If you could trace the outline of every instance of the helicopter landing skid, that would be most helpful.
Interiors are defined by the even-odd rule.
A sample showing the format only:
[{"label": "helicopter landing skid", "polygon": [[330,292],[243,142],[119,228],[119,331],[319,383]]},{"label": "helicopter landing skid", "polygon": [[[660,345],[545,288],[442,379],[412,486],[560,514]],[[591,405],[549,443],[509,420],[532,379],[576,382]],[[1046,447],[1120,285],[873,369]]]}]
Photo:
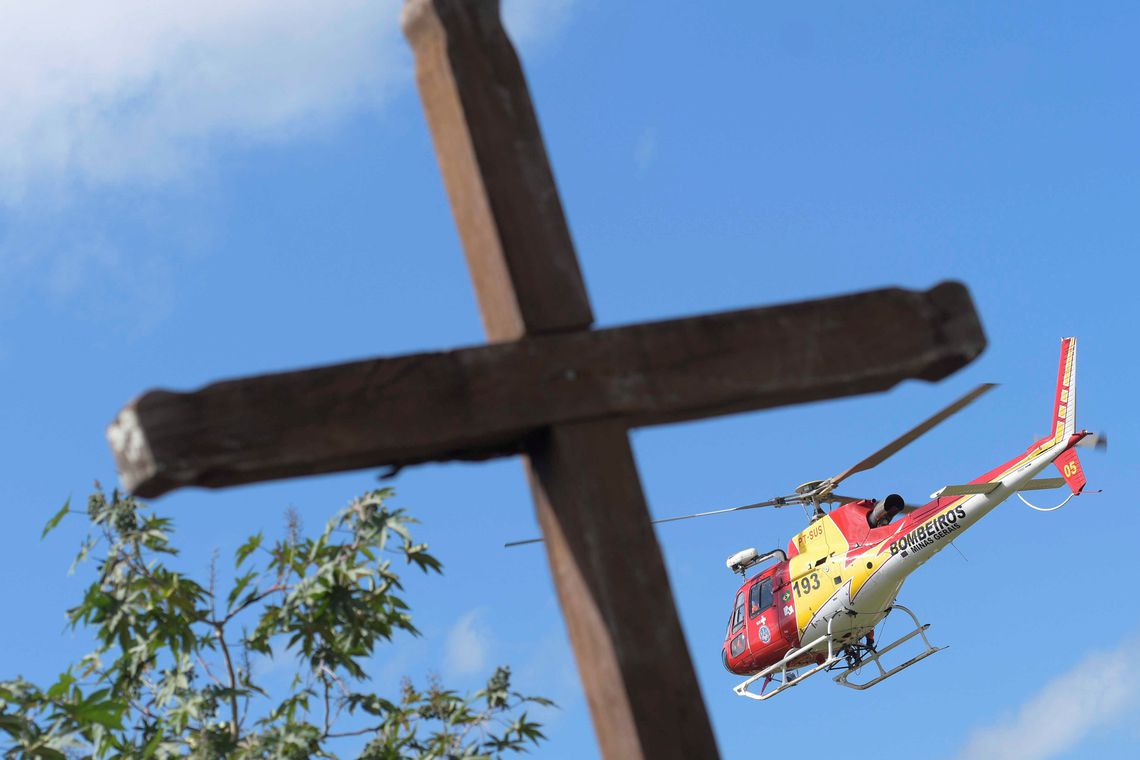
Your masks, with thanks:
[{"label": "helicopter landing skid", "polygon": [[[930,624],[921,624],[913,612],[904,606],[896,604],[890,610],[898,609],[907,613],[915,624],[915,629],[880,650],[872,649],[869,656],[861,658],[854,666],[850,667],[834,679],[839,685],[858,690],[865,690],[879,683],[924,659],[946,648],[947,647],[934,647],[929,641],[925,633]],[[921,636],[926,649],[915,656],[890,670],[886,670],[881,663],[881,657],[916,636]],[[859,673],[868,664],[873,664],[879,669],[879,675],[863,683],[849,683],[848,678]]]},{"label": "helicopter landing skid", "polygon": [[[751,676],[733,688],[734,692],[741,696],[763,701],[793,687],[814,674],[830,668],[843,660],[843,655],[835,650],[835,642],[831,632],[833,617],[828,620],[828,630],[826,634],[806,645],[791,650],[778,662]],[[802,666],[790,669],[789,664],[806,655],[819,646],[824,640],[827,644],[827,656],[805,672],[799,672]],[[760,679],[764,679],[760,692],[751,691],[750,687]],[[770,692],[765,690],[770,683],[777,683],[778,687]]]},{"label": "helicopter landing skid", "polygon": [[[868,656],[862,656],[852,665],[850,660],[845,661],[847,645],[841,645],[836,652],[836,642],[831,630],[834,616],[828,620],[827,633],[808,644],[789,651],[780,661],[751,676],[733,688],[734,692],[741,696],[763,701],[797,685],[811,676],[821,671],[843,666],[846,670],[834,679],[839,685],[858,690],[865,690],[947,647],[934,647],[927,638],[925,632],[930,624],[921,624],[913,612],[904,606],[895,604],[888,613],[896,609],[902,610],[914,621],[915,629],[881,649],[870,648]],[[881,663],[881,657],[916,636],[921,636],[925,650],[895,668],[886,670]],[[800,672],[803,666],[789,668],[789,664],[809,654],[823,643],[827,643],[827,655],[806,671]],[[864,683],[851,683],[847,680],[872,663],[879,669],[879,675]],[[752,691],[750,687],[763,678],[763,682],[759,692]],[[773,683],[779,684],[776,688],[769,692],[766,687]]]}]

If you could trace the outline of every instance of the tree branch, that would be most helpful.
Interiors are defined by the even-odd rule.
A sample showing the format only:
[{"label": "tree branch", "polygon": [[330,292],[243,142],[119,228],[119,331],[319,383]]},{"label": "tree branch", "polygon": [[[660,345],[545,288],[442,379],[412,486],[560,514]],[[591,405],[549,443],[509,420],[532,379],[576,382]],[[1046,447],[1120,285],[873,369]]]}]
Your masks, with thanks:
[{"label": "tree branch", "polygon": [[207,662],[199,655],[194,655],[199,664],[212,681],[214,681],[219,687],[225,688],[225,684],[213,674]]},{"label": "tree branch", "polygon": [[289,590],[285,584],[278,583],[261,593],[244,601],[219,621],[209,621],[214,625],[225,625],[238,614],[249,607],[261,601],[274,593]]},{"label": "tree branch", "polygon": [[329,732],[324,735],[324,738],[330,739],[360,736],[365,734],[378,732],[381,728],[381,724],[376,726],[349,731],[339,732]]},{"label": "tree branch", "polygon": [[230,699],[232,714],[232,733],[235,743],[240,739],[240,724],[237,694],[237,680],[231,656],[224,635],[224,624],[214,623],[216,634],[221,647],[228,673],[230,684]]}]

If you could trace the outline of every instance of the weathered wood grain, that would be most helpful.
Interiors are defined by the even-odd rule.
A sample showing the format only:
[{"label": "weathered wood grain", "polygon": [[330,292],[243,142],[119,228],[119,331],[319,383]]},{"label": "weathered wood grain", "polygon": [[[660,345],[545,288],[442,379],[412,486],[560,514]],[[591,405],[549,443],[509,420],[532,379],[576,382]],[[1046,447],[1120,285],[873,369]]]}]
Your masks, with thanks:
[{"label": "weathered wood grain", "polygon": [[717,750],[678,618],[669,580],[649,517],[626,429],[618,421],[557,425],[528,444],[527,469],[552,573],[603,756],[607,758],[668,759],[716,758]]},{"label": "weathered wood grain", "polygon": [[438,160],[479,301],[485,327],[492,340],[509,340],[532,334],[589,327],[593,316],[536,116],[518,57],[502,26],[497,2],[452,0],[411,0],[404,5],[403,26],[415,53],[417,82]]},{"label": "weathered wood grain", "polygon": [[969,361],[983,349],[986,342],[964,286],[948,282],[925,292],[889,289],[812,301],[600,330],[529,337],[517,341],[223,381],[189,393],[152,390],[126,406],[108,431],[125,488],[152,497],[181,486],[217,487],[318,473],[449,459],[479,459],[521,451],[528,436],[554,424],[619,418],[626,426],[654,424],[883,390],[907,378],[940,379]]}]

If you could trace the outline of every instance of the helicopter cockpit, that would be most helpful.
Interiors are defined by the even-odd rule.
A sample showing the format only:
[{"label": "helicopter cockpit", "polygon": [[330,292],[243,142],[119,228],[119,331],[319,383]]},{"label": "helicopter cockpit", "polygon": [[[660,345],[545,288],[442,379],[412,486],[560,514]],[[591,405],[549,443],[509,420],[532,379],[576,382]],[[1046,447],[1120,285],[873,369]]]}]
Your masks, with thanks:
[{"label": "helicopter cockpit", "polygon": [[748,570],[770,560],[778,561],[743,584],[736,594],[726,633],[722,656],[723,665],[731,672],[740,674],[754,671],[754,663],[772,648],[787,648],[791,637],[795,635],[795,624],[794,608],[790,603],[787,554],[779,548],[760,555],[754,547],[737,553],[727,560],[726,565],[734,572],[746,577]]}]

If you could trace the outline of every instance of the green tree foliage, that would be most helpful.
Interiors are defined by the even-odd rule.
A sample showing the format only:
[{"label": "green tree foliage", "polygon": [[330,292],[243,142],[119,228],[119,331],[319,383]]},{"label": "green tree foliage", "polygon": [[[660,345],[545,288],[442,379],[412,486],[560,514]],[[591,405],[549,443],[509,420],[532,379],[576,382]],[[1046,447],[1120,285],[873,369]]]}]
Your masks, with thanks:
[{"label": "green tree foliage", "polygon": [[[464,696],[430,679],[422,689],[405,680],[390,698],[366,691],[368,658],[399,631],[416,634],[393,558],[426,572],[440,572],[441,564],[410,536],[411,517],[387,507],[388,489],[369,492],[336,515],[316,538],[301,537],[296,517],[291,515],[285,538],[268,545],[261,534],[250,537],[236,552],[234,577],[226,593],[219,591],[215,564],[204,584],[166,565],[177,552],[171,542],[173,523],[132,498],[98,491],[88,499],[87,515],[93,527],[76,560],[78,564],[97,554],[97,578],[69,614],[70,626],[89,630],[98,647],[45,689],[19,678],[0,682],[0,743],[7,758],[267,758],[335,758],[347,743],[366,760],[409,758],[497,758],[538,744],[545,737],[523,709],[529,704],[550,705],[549,701],[512,692],[508,668],[496,669],[483,690]],[[295,673],[289,688],[273,693],[260,675],[285,660]],[[45,527],[45,536],[70,511],[67,504]]]}]

